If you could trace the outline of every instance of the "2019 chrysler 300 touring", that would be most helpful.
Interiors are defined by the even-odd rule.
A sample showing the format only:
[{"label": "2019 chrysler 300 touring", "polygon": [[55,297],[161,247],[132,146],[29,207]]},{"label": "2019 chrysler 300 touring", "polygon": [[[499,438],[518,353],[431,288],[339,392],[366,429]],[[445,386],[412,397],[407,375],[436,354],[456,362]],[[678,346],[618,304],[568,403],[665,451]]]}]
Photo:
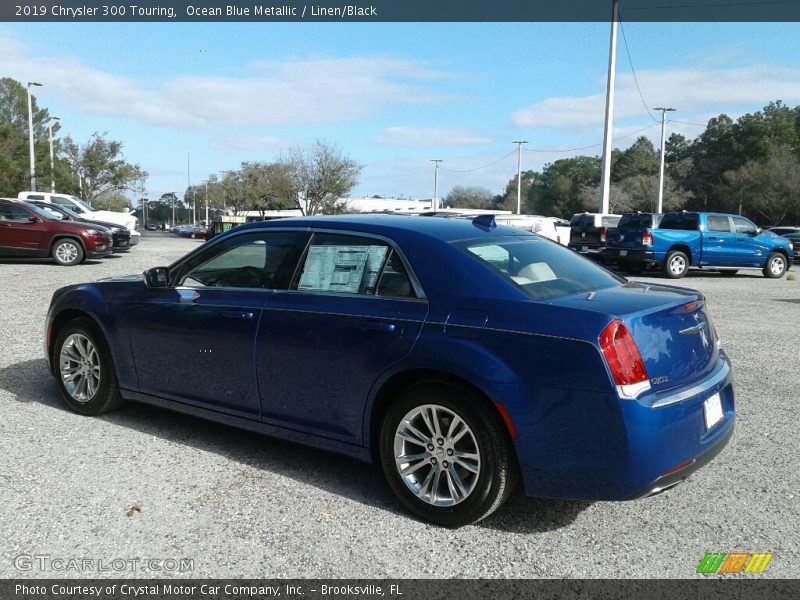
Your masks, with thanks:
[{"label": "2019 chrysler 300 touring", "polygon": [[720,452],[735,426],[732,371],[700,293],[679,287],[628,282],[554,242],[529,232],[497,226],[490,215],[469,220],[379,215],[297,218],[243,225],[213,239],[168,267],[155,267],[137,275],[66,287],[55,292],[47,318],[47,355],[65,403],[76,412],[97,415],[133,399],[379,463],[398,500],[419,517],[449,527],[479,521],[500,507],[520,479],[528,496],[618,501],[651,495],[671,487]]}]

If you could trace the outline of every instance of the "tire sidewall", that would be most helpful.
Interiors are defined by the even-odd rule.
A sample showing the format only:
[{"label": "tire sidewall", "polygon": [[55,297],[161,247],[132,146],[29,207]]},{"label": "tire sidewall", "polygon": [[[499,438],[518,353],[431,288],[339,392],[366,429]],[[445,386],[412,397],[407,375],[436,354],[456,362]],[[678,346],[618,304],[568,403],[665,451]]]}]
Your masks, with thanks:
[{"label": "tire sidewall", "polygon": [[[389,486],[405,507],[422,519],[448,527],[456,527],[476,521],[488,514],[489,509],[494,505],[499,494],[500,474],[499,469],[503,468],[502,460],[489,429],[498,427],[496,423],[486,422],[489,411],[478,405],[479,401],[470,394],[444,386],[422,384],[412,387],[403,393],[387,412],[383,422],[379,441],[380,461]],[[414,408],[426,404],[436,404],[454,412],[467,424],[475,437],[481,457],[481,470],[475,487],[467,499],[452,507],[435,507],[421,500],[406,486],[396,467],[394,451],[394,438],[397,426],[402,418]]]},{"label": "tire sidewall", "polygon": [[[52,259],[58,264],[64,266],[72,266],[78,264],[83,260],[84,252],[80,243],[73,239],[67,238],[58,240],[53,246],[52,251]],[[66,262],[59,259],[57,253],[58,248],[69,243],[77,249],[77,254],[75,260]]]}]

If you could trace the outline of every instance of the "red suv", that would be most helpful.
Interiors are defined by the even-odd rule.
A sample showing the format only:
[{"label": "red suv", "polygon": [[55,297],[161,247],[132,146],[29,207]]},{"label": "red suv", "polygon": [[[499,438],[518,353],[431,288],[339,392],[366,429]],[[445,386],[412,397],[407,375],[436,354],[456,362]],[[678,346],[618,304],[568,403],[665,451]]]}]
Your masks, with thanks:
[{"label": "red suv", "polygon": [[112,236],[108,229],[101,226],[56,220],[37,207],[25,202],[7,199],[0,199],[0,257],[50,257],[57,263],[63,265],[75,265],[87,258],[96,258],[110,255],[113,242]]}]

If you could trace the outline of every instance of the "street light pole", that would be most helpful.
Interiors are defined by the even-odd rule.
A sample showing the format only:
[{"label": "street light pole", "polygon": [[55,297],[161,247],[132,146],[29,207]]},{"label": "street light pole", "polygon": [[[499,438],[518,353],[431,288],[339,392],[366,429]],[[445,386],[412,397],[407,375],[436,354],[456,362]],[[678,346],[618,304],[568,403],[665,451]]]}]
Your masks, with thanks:
[{"label": "street light pole", "polygon": [[51,194],[56,192],[55,186],[54,175],[54,156],[53,133],[53,125],[52,121],[59,121],[61,117],[50,117],[48,125],[49,135],[50,164],[51,174]]},{"label": "street light pole", "polygon": [[208,187],[208,183],[206,180],[205,185],[205,224],[207,228],[209,225],[209,210]]},{"label": "street light pole", "polygon": [[656,107],[652,110],[662,111],[661,132],[660,157],[660,166],[659,189],[657,207],[656,213],[662,213],[663,203],[664,178],[665,164],[665,130],[666,112],[673,112],[677,109],[662,107]]},{"label": "street light pole", "polygon": [[434,212],[438,210],[439,178],[439,169],[440,163],[444,161],[441,159],[433,159],[430,161],[435,163],[434,189],[434,193],[432,201],[432,209]]},{"label": "street light pole", "polygon": [[37,86],[41,88],[42,84],[37,82],[27,82],[27,89],[28,114],[29,134],[30,166],[30,181],[31,191],[36,191],[35,157],[34,152],[34,138],[32,112],[32,98],[30,90],[31,86]]},{"label": "street light pole", "polygon": [[522,144],[527,144],[527,141],[514,141],[513,143],[518,145],[518,175],[517,198],[517,214],[521,214],[521,156]]},{"label": "street light pole", "polygon": [[609,56],[609,64],[607,82],[603,151],[601,177],[602,175],[600,206],[600,213],[605,214],[609,213],[610,207],[610,182],[611,160],[613,137],[613,120],[616,62],[617,31],[618,21],[618,0],[612,0],[611,30]]}]

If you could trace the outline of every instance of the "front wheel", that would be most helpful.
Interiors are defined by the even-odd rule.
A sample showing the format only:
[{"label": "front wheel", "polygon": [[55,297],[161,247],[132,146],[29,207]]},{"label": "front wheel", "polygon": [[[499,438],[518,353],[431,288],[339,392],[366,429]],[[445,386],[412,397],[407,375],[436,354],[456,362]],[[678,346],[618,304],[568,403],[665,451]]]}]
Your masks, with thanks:
[{"label": "front wheel", "polygon": [[52,258],[57,264],[65,266],[73,266],[83,261],[84,253],[80,243],[73,239],[67,238],[59,240],[53,245],[52,252]]},{"label": "front wheel", "polygon": [[689,261],[687,255],[680,251],[673,251],[668,254],[664,263],[664,272],[667,277],[674,279],[678,279],[684,277],[689,268]]},{"label": "front wheel", "polygon": [[779,278],[783,276],[787,267],[787,261],[785,256],[778,252],[771,252],[768,257],[762,270],[765,277],[770,278]]},{"label": "front wheel", "polygon": [[103,338],[92,323],[86,319],[80,318],[67,323],[59,332],[54,346],[53,355],[54,370],[62,398],[69,408],[78,413],[86,415],[97,415],[116,409],[122,402],[112,359]]},{"label": "front wheel", "polygon": [[497,413],[472,394],[446,386],[433,384],[421,384],[406,390],[392,406],[383,421],[380,440],[380,460],[389,486],[404,506],[424,520],[447,527],[457,527],[476,522],[488,516],[503,504],[513,490],[517,476],[512,447],[507,430]]}]

